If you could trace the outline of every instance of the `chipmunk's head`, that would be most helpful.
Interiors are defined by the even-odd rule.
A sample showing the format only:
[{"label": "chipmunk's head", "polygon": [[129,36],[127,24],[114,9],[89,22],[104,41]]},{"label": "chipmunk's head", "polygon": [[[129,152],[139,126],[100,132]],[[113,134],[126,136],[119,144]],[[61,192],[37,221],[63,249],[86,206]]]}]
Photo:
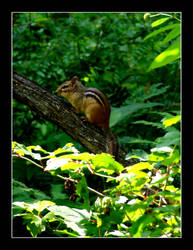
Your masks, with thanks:
[{"label": "chipmunk's head", "polygon": [[72,92],[76,91],[78,87],[81,83],[78,81],[78,77],[76,76],[75,76],[69,81],[67,81],[63,83],[57,88],[56,93],[59,94],[64,95],[65,92]]}]

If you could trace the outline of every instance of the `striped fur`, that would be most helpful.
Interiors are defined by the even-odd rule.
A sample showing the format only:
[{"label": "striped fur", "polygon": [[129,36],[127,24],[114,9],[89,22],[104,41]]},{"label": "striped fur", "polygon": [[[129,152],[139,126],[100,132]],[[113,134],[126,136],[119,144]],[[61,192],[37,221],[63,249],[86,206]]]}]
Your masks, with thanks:
[{"label": "striped fur", "polygon": [[87,97],[91,97],[95,99],[98,103],[104,106],[104,101],[102,97],[97,94],[93,91],[88,90],[88,91],[85,92],[85,96]]}]

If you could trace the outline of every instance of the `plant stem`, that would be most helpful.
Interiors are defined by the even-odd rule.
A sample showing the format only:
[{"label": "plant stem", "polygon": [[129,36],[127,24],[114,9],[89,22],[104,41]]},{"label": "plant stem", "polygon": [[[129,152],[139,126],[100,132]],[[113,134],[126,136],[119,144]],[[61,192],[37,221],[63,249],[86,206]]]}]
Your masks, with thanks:
[{"label": "plant stem", "polygon": [[[40,165],[35,162],[34,161],[23,156],[18,156],[17,154],[13,154],[14,157],[18,157],[26,160],[39,167],[39,168],[44,169],[43,166]],[[74,179],[67,177],[65,177],[61,175],[57,174],[56,176],[61,179],[65,180],[69,180],[73,182],[78,183],[78,181]],[[106,196],[101,193],[93,189],[88,186],[87,185],[88,191],[89,189],[92,193],[93,192],[102,197],[104,197]]]}]

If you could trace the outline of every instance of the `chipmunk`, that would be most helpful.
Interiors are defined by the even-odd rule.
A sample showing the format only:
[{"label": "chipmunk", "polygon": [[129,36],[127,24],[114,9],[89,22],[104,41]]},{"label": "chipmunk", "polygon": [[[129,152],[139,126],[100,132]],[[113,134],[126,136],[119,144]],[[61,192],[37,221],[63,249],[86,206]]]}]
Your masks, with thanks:
[{"label": "chipmunk", "polygon": [[79,82],[77,77],[75,75],[71,80],[63,83],[57,88],[56,93],[66,98],[72,105],[77,113],[83,112],[86,116],[85,118],[88,122],[96,124],[104,129],[107,135],[106,152],[117,158],[117,145],[118,145],[116,137],[112,133],[109,128],[110,112],[110,105],[106,96],[102,92],[95,88],[90,87],[88,88]]}]

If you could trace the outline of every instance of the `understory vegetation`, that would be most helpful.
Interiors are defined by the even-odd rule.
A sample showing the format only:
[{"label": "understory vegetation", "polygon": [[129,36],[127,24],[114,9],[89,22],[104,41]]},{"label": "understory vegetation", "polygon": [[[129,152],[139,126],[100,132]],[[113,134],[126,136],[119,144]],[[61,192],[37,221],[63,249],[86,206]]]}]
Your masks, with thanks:
[{"label": "understory vegetation", "polygon": [[107,96],[111,105],[111,116],[110,125],[111,129],[118,139],[120,145],[127,153],[127,159],[135,158],[138,162],[131,166],[123,166],[107,153],[92,154],[49,121],[44,119],[14,98],[12,99],[13,129],[12,154],[12,236],[17,237],[131,237],[137,238],[144,237],[181,237],[181,137],[180,76],[181,64],[180,60],[181,46],[181,13],[162,13],[13,13],[12,42],[13,46],[12,53],[13,71],[18,73],[36,82],[54,94],[58,85],[76,75],[85,86],[98,88]]}]

